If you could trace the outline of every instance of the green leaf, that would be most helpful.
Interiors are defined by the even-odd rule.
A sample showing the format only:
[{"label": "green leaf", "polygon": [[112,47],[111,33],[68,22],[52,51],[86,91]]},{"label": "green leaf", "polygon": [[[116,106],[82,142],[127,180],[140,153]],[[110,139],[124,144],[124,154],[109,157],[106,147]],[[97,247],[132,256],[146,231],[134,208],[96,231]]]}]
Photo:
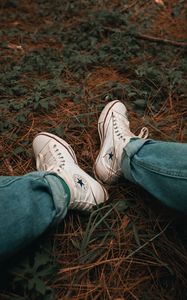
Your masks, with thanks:
[{"label": "green leaf", "polygon": [[40,106],[46,110],[47,112],[49,109],[49,105],[48,101],[41,101],[40,104]]},{"label": "green leaf", "polygon": [[36,94],[35,92],[34,99],[35,102],[39,102],[39,101],[41,97],[41,93],[39,92],[37,92]]},{"label": "green leaf", "polygon": [[15,155],[23,153],[25,150],[22,146],[18,146],[18,147],[14,149],[13,154]]},{"label": "green leaf", "polygon": [[116,207],[117,211],[121,212],[126,211],[129,207],[125,199],[121,199],[123,200],[119,200],[117,203]]},{"label": "green leaf", "polygon": [[146,108],[147,104],[147,100],[143,99],[139,99],[134,101],[134,105],[139,108],[143,108],[142,109]]},{"label": "green leaf", "polygon": [[35,285],[35,278],[31,278],[33,279],[28,280],[28,290],[30,290],[34,289]]},{"label": "green leaf", "polygon": [[41,279],[37,278],[35,280],[35,285],[36,289],[40,294],[45,295],[46,291],[46,285],[45,284]]},{"label": "green leaf", "polygon": [[61,137],[63,137],[64,133],[64,125],[62,124],[52,130],[55,134]]}]

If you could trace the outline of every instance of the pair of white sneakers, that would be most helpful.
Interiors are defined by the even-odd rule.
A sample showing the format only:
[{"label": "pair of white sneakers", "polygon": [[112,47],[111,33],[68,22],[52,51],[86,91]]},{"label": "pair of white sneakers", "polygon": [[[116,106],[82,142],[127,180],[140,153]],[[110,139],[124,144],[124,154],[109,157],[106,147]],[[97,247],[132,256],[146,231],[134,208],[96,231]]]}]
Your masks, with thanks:
[{"label": "pair of white sneakers", "polygon": [[108,198],[108,194],[101,182],[109,184],[117,179],[121,174],[121,160],[123,149],[127,144],[131,138],[136,136],[130,131],[126,107],[118,99],[107,104],[101,113],[98,122],[98,129],[101,145],[100,150],[93,168],[96,180],[90,176],[79,167],[74,151],[68,143],[55,135],[45,132],[40,133],[33,139],[33,148],[36,160],[36,164],[37,170],[54,172],[64,180],[70,189],[70,208],[85,211],[90,211],[99,204],[105,202]]}]

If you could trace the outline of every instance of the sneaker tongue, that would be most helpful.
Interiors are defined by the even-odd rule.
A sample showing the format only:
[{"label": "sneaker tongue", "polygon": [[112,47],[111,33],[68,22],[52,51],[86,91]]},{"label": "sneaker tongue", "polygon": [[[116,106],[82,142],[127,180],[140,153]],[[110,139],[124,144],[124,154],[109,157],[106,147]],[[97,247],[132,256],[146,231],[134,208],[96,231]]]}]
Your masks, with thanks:
[{"label": "sneaker tongue", "polygon": [[50,165],[52,165],[56,164],[57,160],[54,159],[54,155],[52,155],[52,152],[51,154],[50,149],[45,155],[45,162]]}]

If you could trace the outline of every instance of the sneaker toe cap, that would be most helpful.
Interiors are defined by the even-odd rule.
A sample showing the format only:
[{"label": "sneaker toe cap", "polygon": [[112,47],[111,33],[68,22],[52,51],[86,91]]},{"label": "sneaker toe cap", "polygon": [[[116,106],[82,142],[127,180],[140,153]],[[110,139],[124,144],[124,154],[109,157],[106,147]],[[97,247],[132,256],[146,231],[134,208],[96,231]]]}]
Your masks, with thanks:
[{"label": "sneaker toe cap", "polygon": [[44,133],[40,133],[34,138],[33,143],[33,150],[36,157],[49,142],[50,142],[51,138],[51,137]]}]

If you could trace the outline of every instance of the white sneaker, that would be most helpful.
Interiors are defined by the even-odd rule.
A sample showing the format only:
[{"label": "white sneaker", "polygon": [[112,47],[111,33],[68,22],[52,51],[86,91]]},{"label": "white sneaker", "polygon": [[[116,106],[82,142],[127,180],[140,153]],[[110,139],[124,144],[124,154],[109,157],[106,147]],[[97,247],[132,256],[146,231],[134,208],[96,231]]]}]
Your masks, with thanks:
[{"label": "white sneaker", "polygon": [[[127,110],[124,104],[118,100],[114,100],[106,105],[101,114],[98,121],[98,129],[101,145],[100,150],[94,165],[94,173],[96,178],[100,181],[106,183],[110,183],[115,181],[121,174],[121,159],[124,147],[126,146],[132,137],[136,137],[130,130],[129,126],[129,122],[127,116]],[[142,137],[146,138],[148,134],[148,129],[144,127],[138,137]]]},{"label": "white sneaker", "polygon": [[33,141],[33,148],[36,160],[36,164],[37,170],[44,171],[50,171],[54,172],[64,180],[67,184],[70,190],[71,197],[70,200],[70,208],[82,210],[87,211],[91,211],[93,207],[107,200],[108,196],[107,192],[103,186],[91,177],[78,166],[77,160],[74,152],[70,145],[60,138],[52,134],[46,132],[42,132],[35,137]]}]

